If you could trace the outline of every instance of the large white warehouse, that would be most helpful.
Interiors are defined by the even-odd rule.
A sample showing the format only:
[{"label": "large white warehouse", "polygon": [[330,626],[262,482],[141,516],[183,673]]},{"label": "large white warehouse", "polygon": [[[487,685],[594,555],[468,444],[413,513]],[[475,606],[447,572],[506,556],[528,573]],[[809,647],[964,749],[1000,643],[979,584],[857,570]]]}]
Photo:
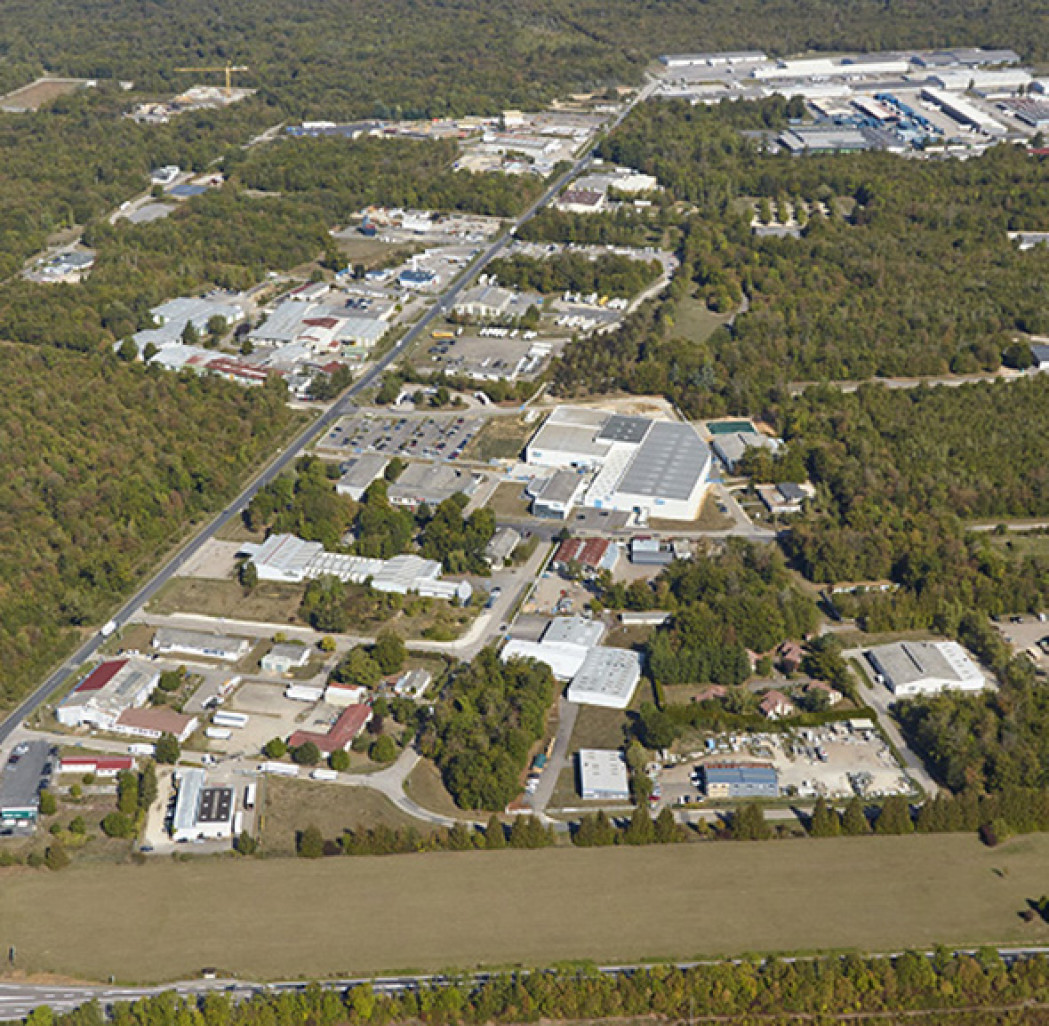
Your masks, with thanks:
[{"label": "large white warehouse", "polygon": [[526,460],[530,465],[564,469],[581,469],[597,471],[583,499],[584,506],[676,520],[693,520],[698,516],[710,477],[712,460],[710,448],[689,424],[566,406],[557,407],[526,446]]},{"label": "large white warehouse", "polygon": [[877,646],[867,653],[868,660],[875,671],[894,694],[900,698],[934,695],[947,691],[980,691],[989,685],[980,668],[958,643],[952,641],[912,642],[908,641]]}]

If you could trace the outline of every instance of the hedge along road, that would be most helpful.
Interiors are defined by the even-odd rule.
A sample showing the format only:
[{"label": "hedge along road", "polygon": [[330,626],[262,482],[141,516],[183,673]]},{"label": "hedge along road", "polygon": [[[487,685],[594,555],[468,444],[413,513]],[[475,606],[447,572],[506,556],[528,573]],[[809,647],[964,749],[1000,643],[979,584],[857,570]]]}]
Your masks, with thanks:
[{"label": "hedge along road", "polygon": [[745,953],[855,949],[877,951],[993,943],[1030,946],[1049,942],[1049,925],[1023,922],[1016,913],[1044,892],[1049,836],[1031,834],[990,850],[969,834],[699,843],[663,847],[440,853],[370,858],[163,861],[140,866],[84,864],[56,874],[19,868],[0,871],[0,947],[16,946],[20,971],[126,982],[159,982],[192,976],[209,964],[225,974],[267,979],[500,966],[589,958],[601,963],[736,956]]},{"label": "hedge along road", "polygon": [[[202,546],[248,505],[255,494],[287,469],[307,445],[342,416],[353,411],[354,400],[377,381],[382,374],[412,346],[435,318],[450,309],[459,295],[507,245],[514,231],[550,203],[561,189],[591,165],[597,145],[596,141],[584,151],[571,166],[554,180],[539,198],[436,298],[431,306],[403,337],[333,404],[323,415],[301,431],[242,491],[237,499],[183,546],[113,615],[112,622],[120,628],[168,582],[186,561],[198,553]],[[50,697],[62,688],[81,665],[97,653],[105,639],[99,632],[86,640],[29,696],[18,705],[0,724],[0,746],[17,726]],[[650,82],[638,92],[609,126],[609,132],[619,125],[631,109],[650,95],[656,83]]]}]

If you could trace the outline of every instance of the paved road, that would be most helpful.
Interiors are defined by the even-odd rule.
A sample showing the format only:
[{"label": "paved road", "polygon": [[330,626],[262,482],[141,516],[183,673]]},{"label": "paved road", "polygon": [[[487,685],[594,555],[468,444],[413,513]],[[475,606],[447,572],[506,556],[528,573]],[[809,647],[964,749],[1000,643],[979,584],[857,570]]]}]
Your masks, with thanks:
[{"label": "paved road", "polygon": [[825,382],[792,382],[787,387],[791,396],[801,395],[807,388],[824,385],[834,388],[845,393],[857,392],[862,385],[876,384],[892,390],[917,388],[923,386],[936,386],[959,387],[967,384],[997,381],[1016,381],[1038,373],[1036,370],[1019,371],[1003,368],[999,371],[964,375],[945,375],[926,377],[876,377],[860,380],[845,380]]},{"label": "paved road", "polygon": [[[36,1007],[47,1006],[57,1012],[67,1012],[96,999],[104,1007],[117,1002],[128,1002],[166,992],[174,992],[184,997],[198,997],[209,992],[222,992],[236,1000],[244,1000],[258,994],[303,991],[315,983],[302,981],[282,981],[267,983],[230,979],[175,982],[164,986],[132,987],[19,983],[0,983],[0,1021],[23,1018]],[[478,985],[502,974],[491,972],[479,972],[453,976],[424,974],[387,977],[362,977],[316,981],[323,989],[341,993],[357,985],[369,984],[374,993],[392,995],[411,990],[472,982]],[[1049,948],[1036,946],[995,948],[998,954],[1007,964],[1049,954]],[[640,969],[652,969],[652,963],[595,966],[597,972],[608,976],[629,975]],[[693,960],[662,963],[671,969],[686,970],[718,962]],[[814,956],[780,956],[782,962],[811,962]],[[901,952],[871,953],[872,958],[896,958]],[[979,953],[975,948],[959,948],[950,953],[974,955]],[[922,952],[927,958],[940,957],[940,952],[929,950]],[[729,960],[736,965],[742,960]]]},{"label": "paved road", "polygon": [[539,815],[543,815],[549,803],[561,772],[567,765],[570,744],[579,710],[579,706],[563,697],[559,701],[559,721],[553,749],[547,764],[540,777],[539,784],[534,794],[526,797],[526,803]]},{"label": "paved road", "polygon": [[[543,194],[456,279],[396,344],[316,420],[306,427],[245,487],[234,501],[180,549],[121,607],[112,619],[120,628],[165,585],[188,560],[248,505],[256,493],[284,472],[308,445],[342,416],[354,411],[356,399],[377,382],[383,373],[408,351],[434,320],[451,309],[459,295],[509,243],[515,231],[551,202],[565,185],[590,167],[597,146],[596,142],[585,149],[571,167],[550,184]],[[0,745],[6,740],[14,728],[67,682],[78,667],[95,655],[105,639],[98,633],[89,638],[0,724]],[[608,131],[617,127],[633,107],[647,98],[656,86],[650,81],[612,122]]]}]

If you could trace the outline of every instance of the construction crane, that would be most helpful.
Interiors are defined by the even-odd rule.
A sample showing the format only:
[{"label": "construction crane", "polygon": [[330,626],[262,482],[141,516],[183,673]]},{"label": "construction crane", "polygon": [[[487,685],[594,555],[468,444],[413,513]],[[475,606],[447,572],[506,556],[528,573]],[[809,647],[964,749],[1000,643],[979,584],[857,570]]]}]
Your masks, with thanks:
[{"label": "construction crane", "polygon": [[225,88],[227,100],[232,98],[232,88],[231,75],[235,72],[244,72],[250,70],[248,66],[238,65],[234,65],[229,61],[223,66],[195,67],[181,67],[173,69],[177,72],[185,73],[192,72],[225,72]]}]

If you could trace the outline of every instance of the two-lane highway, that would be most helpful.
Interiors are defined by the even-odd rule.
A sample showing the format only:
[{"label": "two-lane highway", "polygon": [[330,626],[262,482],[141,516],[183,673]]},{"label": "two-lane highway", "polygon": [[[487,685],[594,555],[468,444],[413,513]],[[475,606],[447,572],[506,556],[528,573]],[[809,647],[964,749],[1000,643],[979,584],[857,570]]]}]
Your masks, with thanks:
[{"label": "two-lane highway", "polygon": [[[460,294],[508,244],[514,232],[550,203],[567,183],[585,171],[593,160],[599,140],[591,144],[564,173],[557,177],[537,200],[509,227],[500,234],[477,259],[458,276],[402,338],[317,419],[310,423],[255,476],[234,501],[215,517],[173,555],[111,618],[119,629],[170,580],[187,560],[191,558],[228,523],[245,509],[257,492],[283,473],[311,442],[342,416],[353,411],[355,400],[378,380],[384,372],[406,353],[433,321],[451,309]],[[79,666],[96,654],[105,639],[99,632],[88,639],[0,724],[0,746],[17,726],[66,683]],[[618,126],[634,106],[649,96],[655,83],[647,83],[611,123],[609,132]]]}]

